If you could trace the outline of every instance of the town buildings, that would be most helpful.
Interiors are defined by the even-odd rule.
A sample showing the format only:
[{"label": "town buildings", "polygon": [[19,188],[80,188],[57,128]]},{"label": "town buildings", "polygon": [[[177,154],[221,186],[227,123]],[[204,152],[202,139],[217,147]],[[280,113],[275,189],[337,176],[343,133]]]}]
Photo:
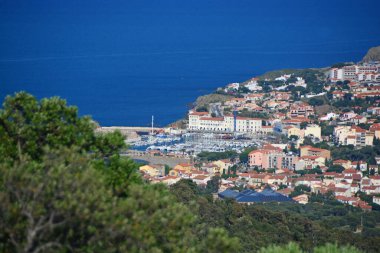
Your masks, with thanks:
[{"label": "town buildings", "polygon": [[222,117],[211,117],[208,113],[198,112],[189,112],[189,123],[188,128],[189,130],[198,131],[224,132],[232,132],[255,133],[260,133],[262,130],[262,119],[257,118],[239,117],[240,116],[235,117],[231,115],[226,116]]},{"label": "town buildings", "polygon": [[310,146],[301,146],[300,149],[300,155],[301,157],[310,156],[322,157],[325,159],[330,159],[331,157],[331,153],[329,150],[325,149],[317,148]]},{"label": "town buildings", "polygon": [[334,82],[339,81],[349,80],[368,81],[380,81],[380,76],[379,74],[380,70],[380,66],[378,65],[351,65],[349,66],[345,66],[341,68],[333,68],[331,69],[329,74],[330,80]]},{"label": "town buildings", "polygon": [[334,128],[334,132],[335,142],[339,145],[351,145],[361,147],[367,146],[371,146],[373,145],[374,135],[375,134],[370,131],[368,131],[359,127],[355,125],[351,125],[353,126],[338,126]]},{"label": "town buildings", "polygon": [[[348,160],[349,154],[345,154],[340,157],[334,151],[341,145],[354,145],[354,153],[364,147],[378,145],[375,140],[380,138],[380,125],[379,121],[380,105],[379,64],[358,64],[330,69],[330,77],[323,81],[317,79],[313,85],[318,87],[323,86],[324,93],[310,91],[309,79],[287,74],[264,81],[269,83],[262,87],[262,80],[254,78],[245,83],[231,83],[224,91],[235,96],[219,104],[220,112],[216,113],[213,107],[208,108],[210,112],[190,111],[187,130],[191,132],[211,132],[226,136],[224,133],[243,133],[235,136],[250,136],[253,143],[257,144],[257,149],[248,154],[248,163],[237,163],[230,160],[208,161],[197,164],[176,166],[170,170],[168,175],[163,175],[155,168],[142,167],[141,171],[154,182],[161,182],[171,184],[182,178],[191,179],[200,186],[205,186],[213,176],[221,176],[220,191],[232,188],[242,187],[260,192],[268,185],[273,189],[288,195],[298,186],[304,185],[310,187],[310,193],[304,193],[292,199],[298,202],[307,203],[311,194],[332,194],[339,202],[371,211],[371,206],[356,195],[360,192],[372,196],[374,204],[380,202],[376,195],[380,193],[380,179],[378,175],[380,163],[380,153],[375,157],[362,157],[358,160]],[[255,193],[247,192],[242,198],[253,198],[245,203],[254,203]],[[241,93],[243,86],[250,91]],[[242,117],[238,115],[248,115],[252,117]],[[233,116],[230,112],[235,112],[237,116]],[[296,87],[298,92],[291,91]],[[268,91],[262,92],[263,87]],[[287,81],[292,77],[292,82]],[[296,86],[307,88],[303,89]]]},{"label": "town buildings", "polygon": [[298,156],[291,154],[287,154],[280,148],[267,144],[262,149],[254,150],[248,154],[249,159],[248,163],[250,167],[257,167],[263,169],[295,169],[296,163],[298,160]]}]

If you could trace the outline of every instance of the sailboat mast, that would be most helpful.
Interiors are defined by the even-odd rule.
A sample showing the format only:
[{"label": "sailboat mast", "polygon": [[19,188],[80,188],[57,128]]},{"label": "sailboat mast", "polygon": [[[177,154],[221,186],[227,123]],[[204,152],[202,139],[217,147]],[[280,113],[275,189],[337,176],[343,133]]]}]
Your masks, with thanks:
[{"label": "sailboat mast", "polygon": [[152,114],[151,128],[151,135],[153,135],[154,123],[154,117]]}]

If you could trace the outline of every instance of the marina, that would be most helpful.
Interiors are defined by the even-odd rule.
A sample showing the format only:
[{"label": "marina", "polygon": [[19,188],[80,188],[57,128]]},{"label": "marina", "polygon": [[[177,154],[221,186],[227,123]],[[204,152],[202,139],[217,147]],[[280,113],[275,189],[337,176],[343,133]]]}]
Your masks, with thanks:
[{"label": "marina", "polygon": [[150,135],[142,136],[138,141],[130,142],[131,149],[141,151],[159,151],[165,154],[171,153],[172,154],[176,154],[194,156],[204,151],[213,152],[235,151],[239,153],[245,149],[252,146],[261,146],[262,142],[259,138],[256,138],[242,134],[200,133],[187,132],[186,133],[177,135],[165,134]]}]

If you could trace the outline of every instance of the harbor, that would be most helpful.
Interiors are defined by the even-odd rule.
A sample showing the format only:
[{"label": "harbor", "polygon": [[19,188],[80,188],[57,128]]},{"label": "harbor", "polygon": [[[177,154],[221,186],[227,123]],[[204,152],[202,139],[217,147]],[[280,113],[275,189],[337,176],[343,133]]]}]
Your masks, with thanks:
[{"label": "harbor", "polygon": [[163,154],[168,154],[173,156],[194,157],[198,154],[205,151],[212,152],[216,152],[235,151],[239,153],[245,149],[252,146],[261,146],[263,141],[260,138],[242,134],[211,133],[203,132],[204,133],[196,132],[186,132],[181,134],[156,134],[144,136],[141,136],[139,140],[135,141],[130,141],[128,142],[132,150],[137,150],[143,152],[152,152],[157,151]]}]

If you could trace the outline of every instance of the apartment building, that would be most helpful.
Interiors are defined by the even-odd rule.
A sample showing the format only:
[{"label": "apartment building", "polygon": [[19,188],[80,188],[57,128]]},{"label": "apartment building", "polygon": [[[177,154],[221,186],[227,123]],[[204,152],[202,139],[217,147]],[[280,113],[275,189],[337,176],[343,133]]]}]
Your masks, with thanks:
[{"label": "apartment building", "polygon": [[281,148],[275,147],[268,144],[263,146],[263,149],[255,150],[249,153],[249,159],[248,164],[252,167],[256,166],[263,169],[289,169],[294,170],[297,162],[298,162],[298,156],[291,154],[285,154]]},{"label": "apartment building", "polygon": [[376,80],[377,76],[376,76],[379,72],[379,68],[378,66],[370,65],[353,65],[349,66],[345,66],[342,68],[331,68],[329,76],[331,81],[353,80],[365,81],[368,80]]},{"label": "apartment building", "polygon": [[288,115],[290,117],[307,117],[314,114],[314,107],[304,102],[298,101],[291,105]]},{"label": "apartment building", "polygon": [[373,145],[374,133],[366,130],[354,125],[350,126],[338,126],[334,128],[334,133],[335,141],[337,144],[344,145],[350,145],[362,147],[367,146],[371,146]]},{"label": "apartment building", "polygon": [[249,166],[254,167],[252,166],[256,166],[263,169],[271,169],[269,168],[281,169],[282,165],[283,151],[279,148],[274,147],[270,145],[266,145],[263,149],[255,150],[249,153]]},{"label": "apartment building", "polygon": [[343,69],[336,68],[332,68],[330,71],[329,78],[330,76],[331,81],[335,81],[342,80],[343,78]]},{"label": "apartment building", "polygon": [[325,149],[317,148],[308,145],[306,146],[301,146],[300,149],[300,156],[302,157],[307,156],[322,157],[326,159],[330,159],[331,157],[331,153],[329,150]]},{"label": "apartment building", "polygon": [[304,136],[311,136],[315,138],[322,139],[321,134],[321,127],[319,125],[313,124],[309,124],[311,125],[308,125],[304,131]]}]

